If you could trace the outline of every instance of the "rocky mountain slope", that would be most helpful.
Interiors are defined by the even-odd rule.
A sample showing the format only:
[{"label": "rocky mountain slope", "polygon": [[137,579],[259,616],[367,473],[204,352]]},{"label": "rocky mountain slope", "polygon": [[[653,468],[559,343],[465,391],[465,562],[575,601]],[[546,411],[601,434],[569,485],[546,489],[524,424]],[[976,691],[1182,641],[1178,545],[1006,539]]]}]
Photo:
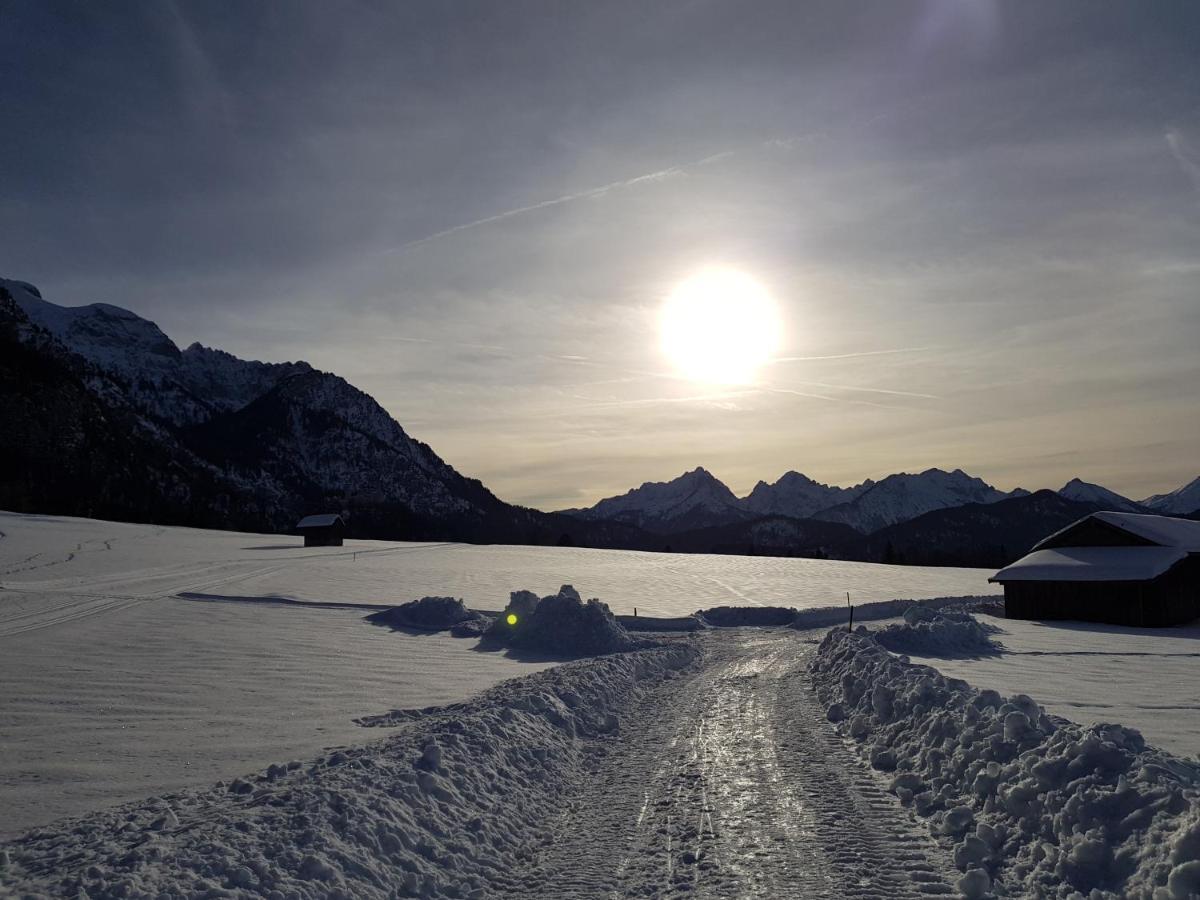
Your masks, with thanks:
[{"label": "rocky mountain slope", "polygon": [[619,523],[586,523],[504,503],[477,481],[462,476],[422,443],[413,439],[370,397],[335,375],[317,371],[304,362],[276,364],[248,361],[195,344],[183,352],[153,323],[105,303],[69,309],[47,302],[31,284],[0,280],[0,321],[5,343],[5,428],[0,450],[14,475],[0,486],[0,505],[5,508],[269,531],[287,530],[307,511],[337,511],[347,514],[349,533],[358,536],[645,547],[646,535]]},{"label": "rocky mountain slope", "polygon": [[1098,504],[1069,500],[1051,490],[1042,490],[1026,496],[1012,497],[989,503],[974,503],[935,510],[877,531],[848,548],[850,557],[867,561],[917,565],[948,565],[999,568],[1023,556],[1039,540],[1082,517],[1105,507]]}]

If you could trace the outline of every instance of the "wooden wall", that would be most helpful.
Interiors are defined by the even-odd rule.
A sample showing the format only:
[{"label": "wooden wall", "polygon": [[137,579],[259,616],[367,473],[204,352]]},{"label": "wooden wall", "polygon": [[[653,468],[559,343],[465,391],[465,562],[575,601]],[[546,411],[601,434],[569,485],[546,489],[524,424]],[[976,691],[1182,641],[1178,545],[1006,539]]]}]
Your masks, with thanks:
[{"label": "wooden wall", "polygon": [[1155,580],[1140,582],[1010,582],[1004,585],[1006,616],[1010,618],[1090,621],[1144,627],[1161,627],[1184,624],[1200,618],[1200,556],[1193,555]]}]

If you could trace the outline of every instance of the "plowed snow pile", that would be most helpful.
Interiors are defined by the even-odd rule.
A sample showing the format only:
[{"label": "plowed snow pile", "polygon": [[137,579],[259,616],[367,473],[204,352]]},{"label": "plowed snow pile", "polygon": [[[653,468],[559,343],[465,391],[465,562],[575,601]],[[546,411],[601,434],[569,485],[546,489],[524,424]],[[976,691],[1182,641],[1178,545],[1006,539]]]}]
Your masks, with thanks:
[{"label": "plowed snow pile", "polygon": [[465,623],[477,621],[490,624],[490,620],[467,608],[461,599],[450,597],[427,596],[420,599],[368,615],[367,619],[378,624],[432,631],[450,630]]},{"label": "plowed snow pile", "polygon": [[572,585],[563,585],[557,594],[538,599],[531,591],[513,591],[509,605],[488,631],[488,637],[526,651],[569,657],[595,655],[627,651],[646,644],[633,639],[616,620],[608,606],[597,599],[590,599],[585,603]]},{"label": "plowed snow pile", "polygon": [[904,625],[889,625],[874,634],[877,641],[891,651],[906,654],[926,654],[932,656],[974,656],[996,653],[1001,649],[991,636],[999,631],[993,626],[982,624],[968,613],[947,609],[939,612],[924,606],[913,605],[903,613]]},{"label": "plowed snow pile", "polygon": [[697,659],[695,648],[680,644],[572,663],[500,685],[469,702],[445,709],[380,717],[371,724],[404,726],[396,737],[363,747],[338,751],[312,761],[275,764],[258,774],[206,789],[159,797],[31,832],[0,848],[0,894],[21,896],[351,898],[404,896],[473,897],[498,888],[502,894],[520,884],[523,857],[538,845],[568,789],[581,780],[585,740],[617,730],[620,716],[649,687]]},{"label": "plowed snow pile", "polygon": [[[1200,895],[1200,766],[1146,746],[1138,731],[1107,723],[1085,727],[1047,714],[1027,695],[1006,698],[891,655],[868,628],[858,628],[854,634],[839,630],[826,635],[810,668],[814,683],[830,719],[855,740],[876,769],[893,774],[891,792],[929,820],[930,829],[955,843],[955,862],[965,873],[959,885],[966,897],[1011,896],[1112,898],[1127,897],[1166,900]],[[902,640],[901,632],[907,625],[890,630],[893,640]]]}]

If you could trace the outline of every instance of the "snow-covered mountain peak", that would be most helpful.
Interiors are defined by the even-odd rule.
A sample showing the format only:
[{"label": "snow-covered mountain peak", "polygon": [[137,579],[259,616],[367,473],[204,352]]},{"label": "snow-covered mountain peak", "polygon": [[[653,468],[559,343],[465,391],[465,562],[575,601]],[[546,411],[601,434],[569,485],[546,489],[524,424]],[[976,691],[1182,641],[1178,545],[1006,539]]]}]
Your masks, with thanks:
[{"label": "snow-covered mountain peak", "polygon": [[180,357],[179,349],[156,324],[122,308],[105,303],[97,303],[76,307],[63,307],[45,300],[36,288],[24,282],[0,279],[0,286],[4,286],[33,323],[45,329],[69,348],[102,368],[126,375],[158,372],[177,364]]},{"label": "snow-covered mountain peak", "polygon": [[808,476],[794,470],[788,470],[773,485],[760,480],[748,496],[741,501],[744,508],[759,515],[783,515],[795,518],[807,518],[819,511],[851,500],[875,483],[869,480],[850,488],[832,486],[818,482]]},{"label": "snow-covered mountain peak", "polygon": [[1169,493],[1150,496],[1141,501],[1141,505],[1158,513],[1166,515],[1185,515],[1200,511],[1200,476],[1187,484]]},{"label": "snow-covered mountain peak", "polygon": [[655,531],[682,530],[746,519],[747,513],[740,508],[739,501],[728,487],[703,467],[697,467],[669,481],[663,482],[647,482],[625,494],[604,499],[590,508],[565,510],[570,515],[591,520],[612,520],[633,524]]},{"label": "snow-covered mountain peak", "polygon": [[43,328],[70,349],[123,383],[136,403],[147,413],[173,425],[191,425],[204,422],[216,414],[242,408],[288,376],[313,370],[304,362],[273,364],[243,360],[226,352],[194,343],[183,352],[155,323],[125,309],[102,302],[78,307],[60,306],[43,299],[36,287],[24,282],[0,279],[0,286],[5,287],[33,323]]},{"label": "snow-covered mountain peak", "polygon": [[1102,486],[1092,483],[1086,482],[1079,478],[1074,478],[1069,481],[1058,491],[1059,495],[1069,500],[1097,505],[1116,511],[1141,511],[1141,507],[1133,501]]},{"label": "snow-covered mountain peak", "polygon": [[866,533],[912,518],[932,510],[974,503],[992,503],[1012,496],[959,469],[950,472],[937,468],[930,468],[917,474],[901,473],[888,476],[864,491],[851,501],[816,513],[814,518],[842,522]]}]

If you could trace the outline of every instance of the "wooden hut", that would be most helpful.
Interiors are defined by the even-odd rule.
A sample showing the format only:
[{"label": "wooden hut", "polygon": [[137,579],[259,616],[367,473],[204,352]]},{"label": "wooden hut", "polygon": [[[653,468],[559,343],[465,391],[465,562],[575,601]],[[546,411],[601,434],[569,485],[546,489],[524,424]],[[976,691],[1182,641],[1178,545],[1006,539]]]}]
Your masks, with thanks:
[{"label": "wooden hut", "polygon": [[1003,584],[1007,617],[1029,619],[1065,619],[1151,627],[1178,625],[1200,618],[1200,522],[1161,516],[1105,511],[1088,515],[1041,541],[1026,556],[996,573],[989,581]]},{"label": "wooden hut", "polygon": [[342,546],[345,532],[345,522],[339,514],[318,514],[306,516],[297,523],[296,529],[304,538],[304,546],[308,547],[319,546]]}]

